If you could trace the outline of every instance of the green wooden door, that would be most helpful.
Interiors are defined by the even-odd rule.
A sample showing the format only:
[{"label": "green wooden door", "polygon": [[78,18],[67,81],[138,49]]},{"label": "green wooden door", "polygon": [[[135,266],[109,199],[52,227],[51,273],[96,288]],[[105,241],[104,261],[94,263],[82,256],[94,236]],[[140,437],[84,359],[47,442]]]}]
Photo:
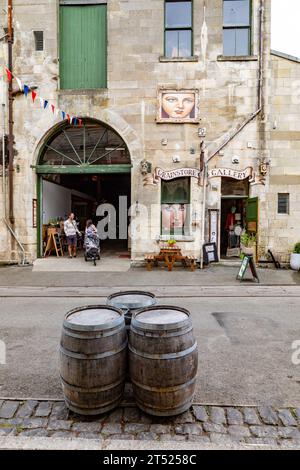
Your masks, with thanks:
[{"label": "green wooden door", "polygon": [[258,224],[258,197],[254,197],[256,198],[250,198],[247,200],[246,211],[246,227],[248,232],[256,233],[257,232]]},{"label": "green wooden door", "polygon": [[60,12],[60,85],[61,89],[84,89],[105,88],[107,85],[107,12],[106,5],[84,5],[78,6],[60,5]]}]

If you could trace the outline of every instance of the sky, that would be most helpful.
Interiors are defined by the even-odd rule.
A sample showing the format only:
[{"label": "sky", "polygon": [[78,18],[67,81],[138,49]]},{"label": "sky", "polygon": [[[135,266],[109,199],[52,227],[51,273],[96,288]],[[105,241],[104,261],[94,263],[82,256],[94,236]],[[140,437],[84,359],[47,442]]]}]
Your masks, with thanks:
[{"label": "sky", "polygon": [[271,0],[272,6],[272,28],[271,45],[272,49],[300,58],[300,0]]}]

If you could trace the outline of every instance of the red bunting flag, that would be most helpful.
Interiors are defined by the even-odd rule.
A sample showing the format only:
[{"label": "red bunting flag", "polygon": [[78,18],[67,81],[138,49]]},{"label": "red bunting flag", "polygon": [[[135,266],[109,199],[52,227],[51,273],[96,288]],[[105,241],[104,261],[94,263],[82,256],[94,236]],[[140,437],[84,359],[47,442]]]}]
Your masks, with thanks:
[{"label": "red bunting flag", "polygon": [[55,107],[52,103],[51,105],[51,109],[53,114],[54,114],[55,108]]},{"label": "red bunting flag", "polygon": [[36,92],[32,90],[32,95],[31,93],[33,104],[37,96],[37,93]]},{"label": "red bunting flag", "polygon": [[79,126],[82,126],[82,119],[78,119]]},{"label": "red bunting flag", "polygon": [[67,116],[67,119],[70,124],[70,115],[69,114],[65,115]]},{"label": "red bunting flag", "polygon": [[11,81],[12,81],[12,75],[11,71],[7,68],[5,68],[7,75],[8,80]]}]

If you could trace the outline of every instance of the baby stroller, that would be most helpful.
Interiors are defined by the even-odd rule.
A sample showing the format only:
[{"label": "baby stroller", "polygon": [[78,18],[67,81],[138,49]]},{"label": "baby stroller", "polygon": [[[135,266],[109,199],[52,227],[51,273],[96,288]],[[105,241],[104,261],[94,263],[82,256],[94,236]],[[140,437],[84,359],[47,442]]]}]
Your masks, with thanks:
[{"label": "baby stroller", "polygon": [[85,261],[94,261],[94,265],[96,266],[96,259],[100,260],[100,248],[99,237],[97,233],[93,232],[87,232],[85,236],[85,240],[84,244],[85,248],[85,253],[84,255]]}]

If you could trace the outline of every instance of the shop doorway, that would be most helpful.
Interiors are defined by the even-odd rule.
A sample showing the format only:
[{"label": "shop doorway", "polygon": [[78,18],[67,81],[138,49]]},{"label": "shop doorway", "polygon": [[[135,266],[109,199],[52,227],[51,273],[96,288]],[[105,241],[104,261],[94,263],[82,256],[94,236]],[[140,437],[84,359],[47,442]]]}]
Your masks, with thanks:
[{"label": "shop doorway", "polygon": [[[125,143],[117,133],[107,126],[93,119],[82,120],[83,124],[74,126],[66,122],[47,139],[40,153],[37,167],[38,189],[38,256],[42,258],[49,231],[54,230],[61,236],[64,245],[63,223],[69,212],[74,212],[79,230],[84,232],[87,219],[91,219],[95,225],[110,217],[110,222],[115,226],[115,230],[110,230],[106,239],[100,239],[101,253],[105,255],[130,258],[130,250],[128,232],[129,219],[127,214],[131,203],[131,166],[129,152]],[[84,254],[82,243],[78,241],[79,256]],[[98,210],[104,205],[110,208],[110,213]]]},{"label": "shop doorway", "polygon": [[247,223],[247,203],[249,191],[249,184],[248,180],[239,181],[228,178],[222,178],[221,218],[220,223],[221,234],[220,241],[220,253],[222,259],[239,259],[241,252],[240,248],[242,232],[246,229]]}]

